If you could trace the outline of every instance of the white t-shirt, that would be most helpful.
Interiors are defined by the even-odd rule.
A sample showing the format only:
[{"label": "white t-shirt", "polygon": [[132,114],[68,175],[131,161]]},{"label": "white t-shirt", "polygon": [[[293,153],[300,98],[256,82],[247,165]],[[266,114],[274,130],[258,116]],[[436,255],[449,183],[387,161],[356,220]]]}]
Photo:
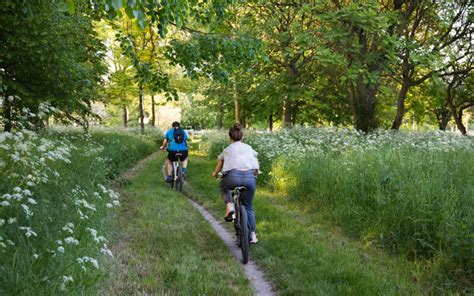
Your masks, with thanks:
[{"label": "white t-shirt", "polygon": [[257,157],[257,152],[252,149],[252,147],[240,141],[238,141],[231,144],[223,150],[223,152],[217,158],[224,161],[223,167],[223,171],[226,172],[234,169],[241,170],[259,170],[259,165]]}]

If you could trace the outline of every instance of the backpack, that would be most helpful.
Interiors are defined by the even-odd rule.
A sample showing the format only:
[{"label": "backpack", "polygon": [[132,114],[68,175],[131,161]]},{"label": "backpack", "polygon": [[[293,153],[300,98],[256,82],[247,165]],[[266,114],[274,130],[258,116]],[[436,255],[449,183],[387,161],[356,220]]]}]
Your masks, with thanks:
[{"label": "backpack", "polygon": [[174,141],[179,144],[183,143],[185,135],[183,129],[179,127],[179,128],[174,129],[173,138],[174,136]]}]

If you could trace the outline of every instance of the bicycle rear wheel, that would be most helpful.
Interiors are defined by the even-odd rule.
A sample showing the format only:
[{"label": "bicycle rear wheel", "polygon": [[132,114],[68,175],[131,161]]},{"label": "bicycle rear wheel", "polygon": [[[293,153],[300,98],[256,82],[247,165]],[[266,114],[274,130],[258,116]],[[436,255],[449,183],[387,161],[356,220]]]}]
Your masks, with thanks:
[{"label": "bicycle rear wheel", "polygon": [[180,166],[179,166],[176,171],[177,171],[176,186],[176,190],[180,192],[182,191],[183,183],[182,167]]},{"label": "bicycle rear wheel", "polygon": [[241,214],[240,221],[240,242],[242,254],[242,260],[243,264],[247,264],[249,259],[249,237],[248,218],[247,211],[245,207],[246,206],[241,205],[240,210]]},{"label": "bicycle rear wheel", "polygon": [[172,174],[172,178],[170,183],[169,184],[170,188],[172,189],[174,188],[175,178],[175,171],[173,166]]}]

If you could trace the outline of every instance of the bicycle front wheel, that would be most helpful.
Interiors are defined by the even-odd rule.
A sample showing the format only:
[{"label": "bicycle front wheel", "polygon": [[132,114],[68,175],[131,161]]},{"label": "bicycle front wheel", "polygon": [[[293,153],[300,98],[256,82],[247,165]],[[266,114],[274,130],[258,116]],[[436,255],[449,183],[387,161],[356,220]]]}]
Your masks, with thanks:
[{"label": "bicycle front wheel", "polygon": [[248,219],[248,215],[245,206],[241,205],[240,210],[241,214],[240,221],[240,242],[242,254],[242,260],[243,264],[247,264],[249,259],[249,236]]}]

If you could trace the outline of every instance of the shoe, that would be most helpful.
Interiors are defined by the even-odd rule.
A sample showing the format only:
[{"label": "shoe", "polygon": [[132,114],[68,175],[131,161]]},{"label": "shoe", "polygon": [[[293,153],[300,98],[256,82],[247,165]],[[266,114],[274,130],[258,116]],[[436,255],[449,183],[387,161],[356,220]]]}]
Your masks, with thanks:
[{"label": "shoe", "polygon": [[257,240],[256,234],[255,232],[251,232],[250,235],[250,243],[253,244],[257,244],[258,242],[258,238]]},{"label": "shoe", "polygon": [[233,217],[232,217],[235,211],[234,204],[232,203],[227,203],[226,213],[225,218],[225,220],[229,222],[230,221],[232,221]]},{"label": "shoe", "polygon": [[168,183],[172,183],[173,182],[173,178],[170,174],[168,177],[167,175],[166,182]]}]

